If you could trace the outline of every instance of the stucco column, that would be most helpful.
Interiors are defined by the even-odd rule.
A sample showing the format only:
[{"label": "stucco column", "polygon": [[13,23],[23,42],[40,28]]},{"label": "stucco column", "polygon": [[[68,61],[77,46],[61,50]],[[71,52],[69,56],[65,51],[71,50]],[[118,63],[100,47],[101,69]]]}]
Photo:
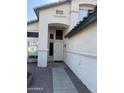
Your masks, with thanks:
[{"label": "stucco column", "polygon": [[39,22],[39,34],[38,47],[38,67],[47,67],[47,59],[48,57],[47,58],[48,52],[48,46],[47,48],[48,44],[48,24],[47,23],[43,23]]},{"label": "stucco column", "polygon": [[71,30],[75,25],[76,27],[76,25],[79,21],[79,6],[78,2],[80,2],[76,0],[72,0],[71,3],[71,9],[70,13],[71,11],[70,21],[70,25],[69,30]]}]

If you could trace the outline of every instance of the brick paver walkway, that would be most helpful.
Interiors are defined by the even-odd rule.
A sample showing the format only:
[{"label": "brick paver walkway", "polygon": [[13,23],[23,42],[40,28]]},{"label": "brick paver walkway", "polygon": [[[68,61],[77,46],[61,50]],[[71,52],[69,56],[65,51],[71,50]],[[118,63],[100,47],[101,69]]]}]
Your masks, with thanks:
[{"label": "brick paver walkway", "polygon": [[36,66],[38,65],[34,64],[28,64],[28,71],[32,72],[34,76],[32,84],[27,90],[27,93],[91,93],[87,88],[75,75],[64,63],[51,63],[53,62],[49,63],[47,68],[40,68]]}]

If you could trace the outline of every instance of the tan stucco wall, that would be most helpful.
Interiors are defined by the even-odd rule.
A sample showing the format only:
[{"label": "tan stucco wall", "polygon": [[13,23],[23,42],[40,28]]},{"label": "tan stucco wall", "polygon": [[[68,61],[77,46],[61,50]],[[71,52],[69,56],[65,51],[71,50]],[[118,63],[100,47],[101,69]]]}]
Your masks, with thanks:
[{"label": "tan stucco wall", "polygon": [[[61,5],[46,9],[40,11],[39,16],[40,22],[44,22],[43,23],[47,22],[48,24],[55,23],[60,23],[69,25],[70,10],[70,4],[68,3],[66,4]],[[62,15],[58,15],[56,14],[56,10],[63,10],[64,12],[64,14]]]},{"label": "tan stucco wall", "polygon": [[77,76],[89,89],[93,93],[97,93],[97,30],[96,23],[94,23],[74,36],[66,40],[66,48],[64,52],[64,61],[71,69]]},{"label": "tan stucco wall", "polygon": [[39,30],[39,23],[37,21],[36,23],[28,24],[27,27],[27,31],[30,32],[38,32]]},{"label": "tan stucco wall", "polygon": [[96,5],[97,4],[97,0],[72,0],[74,1],[78,1],[80,5],[81,4],[89,4]]},{"label": "tan stucco wall", "polygon": [[68,39],[67,46],[68,44],[67,49],[70,49],[78,51],[83,51],[81,52],[86,51],[88,52],[89,51],[96,54],[97,48],[96,44],[97,46],[96,40],[97,36],[96,31],[96,23],[93,23],[93,24],[88,27],[89,28],[84,29],[80,32],[76,34],[76,35],[71,38]]}]

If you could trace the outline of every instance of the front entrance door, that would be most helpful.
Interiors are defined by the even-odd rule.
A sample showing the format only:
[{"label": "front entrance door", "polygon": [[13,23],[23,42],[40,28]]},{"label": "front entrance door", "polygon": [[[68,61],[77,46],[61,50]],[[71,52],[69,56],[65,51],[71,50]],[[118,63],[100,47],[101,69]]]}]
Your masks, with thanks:
[{"label": "front entrance door", "polygon": [[55,36],[54,47],[54,61],[63,61],[63,30],[56,30]]},{"label": "front entrance door", "polygon": [[62,61],[63,59],[63,42],[57,41],[54,43],[54,61]]}]

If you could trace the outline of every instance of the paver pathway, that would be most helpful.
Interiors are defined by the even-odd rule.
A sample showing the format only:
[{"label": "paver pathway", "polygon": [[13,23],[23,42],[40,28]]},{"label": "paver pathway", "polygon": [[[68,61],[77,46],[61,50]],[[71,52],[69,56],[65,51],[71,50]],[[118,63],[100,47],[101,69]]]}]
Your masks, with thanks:
[{"label": "paver pathway", "polygon": [[27,93],[53,93],[53,85],[52,80],[53,82],[52,77],[52,68],[40,68],[36,66],[38,65],[34,64],[28,64],[28,68],[30,69],[30,72],[32,72],[34,76],[33,77],[33,81],[31,86],[27,89]]},{"label": "paver pathway", "polygon": [[28,71],[32,72],[34,75],[32,85],[27,89],[27,93],[91,93],[87,88],[75,75],[64,63],[49,63],[47,68],[43,68],[37,67],[37,64],[28,64]]},{"label": "paver pathway", "polygon": [[64,69],[65,68],[59,67],[55,67],[52,69],[53,73],[53,93],[78,93],[75,87],[69,77]]}]

